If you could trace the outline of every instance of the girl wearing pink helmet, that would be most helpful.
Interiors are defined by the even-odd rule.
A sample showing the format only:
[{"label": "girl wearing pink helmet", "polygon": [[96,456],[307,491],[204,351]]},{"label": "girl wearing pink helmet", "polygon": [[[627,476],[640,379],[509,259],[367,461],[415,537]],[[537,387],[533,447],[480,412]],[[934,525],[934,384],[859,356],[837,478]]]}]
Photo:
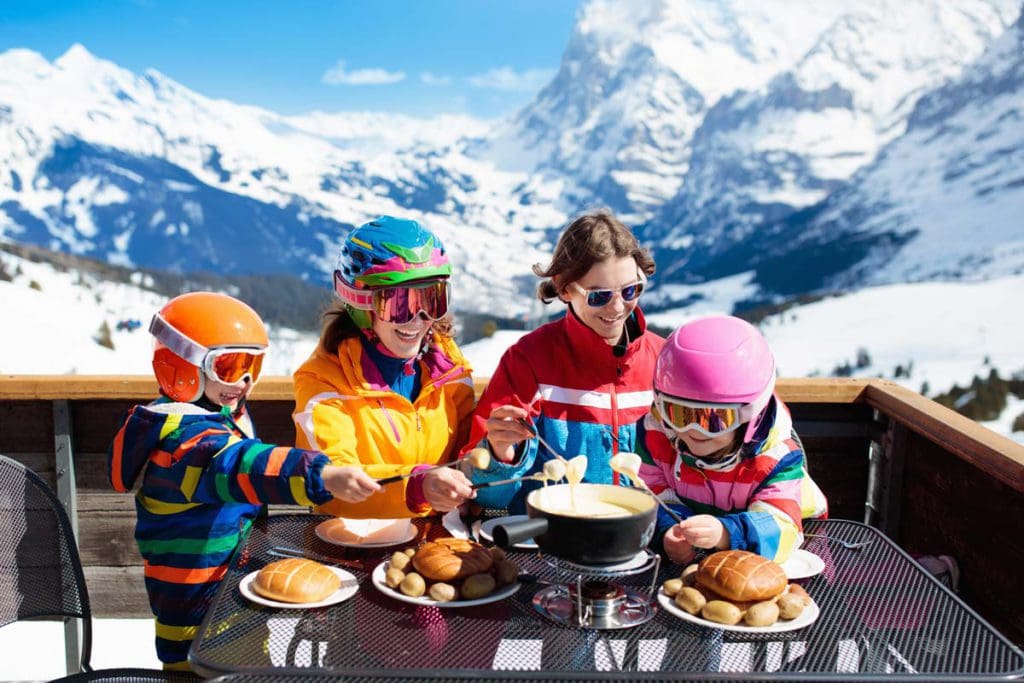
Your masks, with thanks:
[{"label": "girl wearing pink helmet", "polygon": [[760,332],[751,324],[733,316],[712,316],[691,321],[671,333],[659,355],[654,372],[654,409],[644,420],[639,448],[644,462],[639,473],[651,490],[679,510],[685,521],[676,525],[666,514],[659,521],[665,552],[674,562],[687,563],[694,557],[694,548],[750,550],[782,563],[801,542],[802,519],[827,515],[827,505],[824,496],[808,475],[804,453],[787,408],[774,394],[775,358]]}]

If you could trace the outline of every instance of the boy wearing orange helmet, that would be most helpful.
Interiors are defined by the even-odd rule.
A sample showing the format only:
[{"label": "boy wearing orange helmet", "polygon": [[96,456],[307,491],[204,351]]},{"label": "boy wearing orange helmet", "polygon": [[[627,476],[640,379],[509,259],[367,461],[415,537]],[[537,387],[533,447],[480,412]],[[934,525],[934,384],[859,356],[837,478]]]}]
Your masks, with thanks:
[{"label": "boy wearing orange helmet", "polygon": [[108,474],[115,490],[129,492],[142,474],[136,498],[137,521],[135,537],[144,560],[145,585],[156,621],[156,651],[166,669],[188,669],[187,655],[192,639],[240,541],[265,503],[311,505],[325,503],[335,498],[351,503],[360,502],[380,488],[360,467],[336,467],[320,452],[267,444],[257,439],[245,402],[259,376],[269,337],[261,318],[249,306],[225,294],[198,291],[174,298],[154,315],[149,329],[155,338],[153,366],[162,396],[151,404],[132,407],[119,429],[108,452]]}]

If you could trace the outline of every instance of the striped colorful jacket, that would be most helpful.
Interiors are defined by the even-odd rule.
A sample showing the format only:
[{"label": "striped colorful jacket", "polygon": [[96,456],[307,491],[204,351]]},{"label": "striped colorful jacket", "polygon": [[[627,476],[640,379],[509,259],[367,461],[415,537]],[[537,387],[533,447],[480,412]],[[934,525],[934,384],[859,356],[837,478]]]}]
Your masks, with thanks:
[{"label": "striped colorful jacket", "polygon": [[[296,445],[321,450],[337,465],[361,465],[371,477],[379,478],[412,472],[419,466],[445,462],[455,457],[467,437],[474,403],[474,394],[470,366],[452,339],[435,336],[428,352],[419,360],[422,377],[421,391],[413,402],[391,390],[357,337],[342,340],[334,354],[329,354],[318,347],[294,374],[295,407],[293,418],[297,428]],[[362,518],[391,518],[421,516],[432,511],[426,501],[414,493],[415,485],[408,479],[387,486],[358,505],[334,499],[319,511],[338,516]]]},{"label": "striped colorful jacket", "polygon": [[[567,457],[583,454],[589,458],[584,482],[613,483],[619,479],[608,464],[613,453],[635,450],[637,424],[648,412],[653,400],[652,385],[654,365],[665,339],[647,330],[643,314],[638,307],[627,324],[631,340],[621,355],[569,310],[565,316],[525,335],[507,350],[477,405],[467,450],[484,442],[487,419],[493,409],[506,404],[528,407],[540,437]],[[541,471],[546,461],[555,457],[533,439],[522,444],[516,461],[508,465],[492,458],[488,469],[471,471],[474,482],[499,480]],[[483,505],[521,513],[525,508],[525,496],[540,484],[533,481],[479,489],[476,500]]]},{"label": "striped colorful jacket", "polygon": [[115,490],[130,492],[141,473],[141,484],[135,498],[137,514],[135,538],[144,561],[145,584],[156,623],[156,653],[166,667],[187,669],[187,650],[237,547],[264,503],[311,505],[332,499],[319,474],[329,461],[322,453],[272,445],[251,437],[252,427],[247,412],[233,419],[227,408],[221,413],[209,412],[194,404],[175,403],[162,399],[148,406],[136,406],[128,413],[108,451],[108,476]]},{"label": "striped colorful jacket", "polygon": [[[730,534],[732,548],[752,551],[782,563],[801,542],[802,519],[827,517],[827,501],[808,473],[805,455],[795,432],[789,410],[781,400],[774,396],[763,413],[762,421],[751,440],[743,444],[736,453],[715,463],[710,463],[693,456],[685,450],[685,444],[672,436],[654,414],[648,415],[641,426],[638,452],[642,458],[640,476],[652,490],[685,518],[697,514],[712,514],[721,521]],[[663,510],[659,510],[658,528],[659,536],[675,523]]]}]

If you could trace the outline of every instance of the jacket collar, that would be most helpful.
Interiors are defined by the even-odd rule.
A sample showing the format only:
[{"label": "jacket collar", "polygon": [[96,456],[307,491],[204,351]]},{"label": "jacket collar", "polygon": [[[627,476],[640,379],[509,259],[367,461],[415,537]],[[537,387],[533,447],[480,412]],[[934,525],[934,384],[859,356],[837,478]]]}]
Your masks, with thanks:
[{"label": "jacket collar", "polygon": [[624,348],[610,345],[580,319],[570,304],[563,319],[567,335],[573,345],[573,351],[598,367],[629,366],[641,345],[641,339],[647,328],[645,317],[638,305],[633,312],[626,322],[626,328],[628,332],[629,342]]}]

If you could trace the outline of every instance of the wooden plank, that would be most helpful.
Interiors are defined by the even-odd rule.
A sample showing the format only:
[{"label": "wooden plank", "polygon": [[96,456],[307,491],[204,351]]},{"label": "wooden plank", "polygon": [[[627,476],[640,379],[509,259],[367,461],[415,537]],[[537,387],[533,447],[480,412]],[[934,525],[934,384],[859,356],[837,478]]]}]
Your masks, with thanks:
[{"label": "wooden plank", "polygon": [[131,567],[114,567],[100,566],[86,567],[85,572],[93,616],[97,618],[136,618],[152,616],[145,590],[143,571],[141,564]]},{"label": "wooden plank", "polygon": [[946,451],[923,436],[910,433],[908,440],[901,500],[901,519],[897,540],[910,554],[949,555],[955,558],[961,571],[961,596],[985,617],[1002,628],[1017,644],[1024,643],[1024,584],[1020,579],[1020,569],[1024,564],[1024,538],[1019,529],[1024,516],[1024,494],[999,479]]},{"label": "wooden plank", "polygon": [[1024,446],[996,433],[965,417],[927,398],[891,382],[876,379],[865,391],[865,401],[902,424],[912,431],[925,437],[1020,492],[1024,492]]},{"label": "wooden plank", "polygon": [[[73,400],[87,399],[149,401],[159,393],[154,377],[147,375],[0,375],[0,400],[52,400],[58,398]],[[849,378],[780,378],[775,388],[783,400],[804,403],[853,403],[861,400],[865,388],[878,380]],[[260,379],[253,393],[253,400],[294,400],[291,376],[268,376]],[[475,377],[474,384],[478,393],[485,387],[489,377]]]},{"label": "wooden plank", "polygon": [[0,453],[41,452],[52,451],[54,434],[52,404],[51,400],[8,400],[0,396]]}]

